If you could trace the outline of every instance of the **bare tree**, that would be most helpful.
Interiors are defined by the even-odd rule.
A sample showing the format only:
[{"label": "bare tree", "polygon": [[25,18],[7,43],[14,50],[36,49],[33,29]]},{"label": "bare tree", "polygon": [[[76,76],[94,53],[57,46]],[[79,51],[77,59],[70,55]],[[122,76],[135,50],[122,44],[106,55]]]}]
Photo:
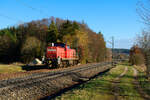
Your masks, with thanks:
[{"label": "bare tree", "polygon": [[140,48],[141,48],[143,53],[145,57],[145,64],[147,68],[147,76],[149,79],[150,75],[150,32],[146,31],[144,31],[141,33],[143,34],[137,37],[137,43]]},{"label": "bare tree", "polygon": [[150,0],[142,0],[144,1],[140,1],[138,2],[138,6],[137,11],[142,20],[142,21],[148,28],[147,32],[146,30],[143,30],[142,34],[141,35],[137,37],[137,43],[140,48],[142,48],[143,54],[144,52],[145,59],[145,63],[147,67],[147,75],[149,79],[150,75],[150,30],[149,32],[150,28]]},{"label": "bare tree", "polygon": [[141,18],[143,23],[149,26],[147,27],[150,27],[150,0],[142,0],[138,2],[137,5],[137,12]]},{"label": "bare tree", "polygon": [[150,49],[150,32],[148,31],[143,30],[141,35],[137,36],[137,38],[136,43],[137,41],[136,45],[137,43],[139,47],[145,49],[143,50],[147,50]]}]

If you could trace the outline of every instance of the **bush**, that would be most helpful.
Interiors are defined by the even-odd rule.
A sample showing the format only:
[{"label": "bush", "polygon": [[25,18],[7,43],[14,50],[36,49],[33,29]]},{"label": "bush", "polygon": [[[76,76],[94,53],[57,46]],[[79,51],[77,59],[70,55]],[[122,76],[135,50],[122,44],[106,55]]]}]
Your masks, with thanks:
[{"label": "bush", "polygon": [[40,40],[39,40],[35,37],[27,37],[27,39],[26,39],[24,44],[23,45],[21,50],[22,58],[22,59],[24,63],[28,63],[34,59],[34,58],[38,58],[42,55],[43,51],[42,48],[42,44]]},{"label": "bush", "polygon": [[131,58],[130,59],[130,63],[133,65],[140,65],[144,64],[145,60],[143,55],[141,54],[133,54]]}]

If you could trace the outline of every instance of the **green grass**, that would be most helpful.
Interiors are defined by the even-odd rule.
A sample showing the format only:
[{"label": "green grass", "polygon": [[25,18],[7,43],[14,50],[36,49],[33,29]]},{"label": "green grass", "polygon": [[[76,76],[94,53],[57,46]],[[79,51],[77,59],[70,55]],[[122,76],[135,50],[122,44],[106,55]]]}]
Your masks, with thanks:
[{"label": "green grass", "polygon": [[0,67],[0,74],[7,73],[11,73],[20,72],[24,72],[26,71],[22,70],[21,66],[13,65],[7,65],[1,64]]},{"label": "green grass", "polygon": [[[53,100],[114,100],[114,96],[112,92],[113,92],[112,89],[112,80],[113,80],[121,74],[124,70],[125,66],[123,65],[117,65],[117,67],[112,69],[106,74],[101,77],[102,76],[96,77],[98,78],[93,79],[86,83],[79,86],[74,89],[67,92],[58,97],[57,97]],[[129,72],[126,74],[129,74],[125,77],[126,78],[121,80],[122,83],[119,83],[119,86],[122,90],[122,94],[124,94],[128,95],[128,98],[124,100],[142,100],[137,98],[133,99],[133,97],[132,97],[135,92],[136,96],[138,96],[138,94],[134,88],[132,84],[133,78],[134,77],[130,77],[132,73],[131,68],[130,68]],[[126,86],[126,82],[129,82],[128,86],[127,84]]]},{"label": "green grass", "polygon": [[150,95],[150,82],[146,77],[146,73],[142,72],[140,72],[139,75],[138,80],[140,84],[141,87],[146,94]]},{"label": "green grass", "polygon": [[143,71],[143,66],[134,66],[138,71],[139,72],[138,77],[139,84],[143,91],[144,92],[148,95],[150,96],[150,82],[146,77],[146,72],[145,67]]}]

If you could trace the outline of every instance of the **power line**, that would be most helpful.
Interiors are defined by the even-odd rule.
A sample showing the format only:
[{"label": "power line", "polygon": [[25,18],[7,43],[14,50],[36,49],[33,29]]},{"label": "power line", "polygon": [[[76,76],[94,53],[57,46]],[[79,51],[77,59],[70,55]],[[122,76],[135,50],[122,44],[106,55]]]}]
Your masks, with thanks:
[{"label": "power line", "polygon": [[[38,9],[27,4],[23,2],[20,1],[22,0],[15,0],[19,2],[20,2],[20,3],[28,8],[32,9],[33,11],[37,11],[41,14],[45,14],[46,16],[50,16],[44,12],[40,9]],[[11,17],[4,14],[0,13],[0,17],[2,17],[6,19],[13,20],[11,21],[23,22],[23,21],[17,18]]]},{"label": "power line", "polygon": [[[11,20],[17,23],[15,24],[13,26],[18,26],[19,24],[25,23],[22,20],[19,20],[19,19],[12,17],[0,13],[0,17],[2,17],[9,20]],[[0,29],[2,29],[1,27]],[[17,21],[17,22],[16,21]],[[18,23],[19,22],[19,23]],[[12,26],[12,25],[11,25]]]},{"label": "power line", "polygon": [[10,17],[6,15],[0,13],[0,16],[7,19],[14,21],[14,20],[17,21],[22,21],[15,18]]},{"label": "power line", "polygon": [[25,3],[20,0],[16,0],[18,3],[19,1],[21,5],[22,3],[22,5],[27,7],[28,8],[34,10],[32,11],[36,11],[40,13],[41,14],[45,14],[43,15],[49,16],[49,15],[45,13],[45,12],[40,9],[38,9],[34,7],[31,7],[33,6],[26,4],[28,3]]}]

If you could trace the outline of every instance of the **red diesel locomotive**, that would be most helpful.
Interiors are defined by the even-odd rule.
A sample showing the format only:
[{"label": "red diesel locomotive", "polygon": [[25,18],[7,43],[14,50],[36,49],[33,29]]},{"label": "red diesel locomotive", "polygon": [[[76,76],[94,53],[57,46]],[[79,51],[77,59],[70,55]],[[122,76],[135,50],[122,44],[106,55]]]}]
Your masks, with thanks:
[{"label": "red diesel locomotive", "polygon": [[54,66],[57,67],[62,67],[71,65],[75,65],[78,64],[78,60],[79,60],[75,49],[69,49],[71,48],[67,45],[63,43],[52,43],[52,46],[48,46],[46,52],[45,59],[45,63],[50,67]]}]

